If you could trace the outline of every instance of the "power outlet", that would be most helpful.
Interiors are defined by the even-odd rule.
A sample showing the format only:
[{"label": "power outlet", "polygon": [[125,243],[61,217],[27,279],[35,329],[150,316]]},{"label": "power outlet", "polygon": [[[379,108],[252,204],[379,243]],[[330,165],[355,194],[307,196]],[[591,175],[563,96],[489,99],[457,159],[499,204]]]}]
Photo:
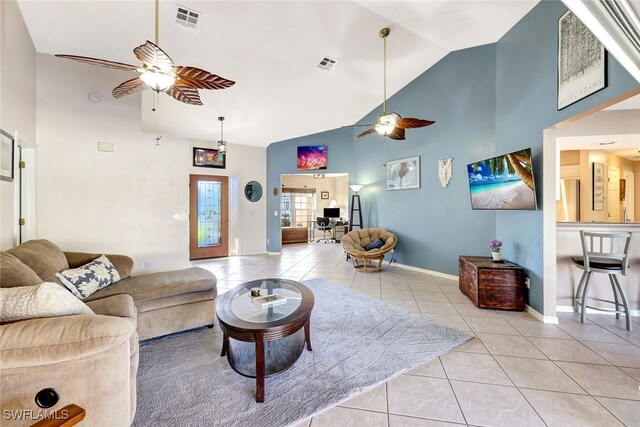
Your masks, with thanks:
[{"label": "power outlet", "polygon": [[525,278],[525,285],[527,289],[530,289],[530,280],[527,276],[527,278]]},{"label": "power outlet", "polygon": [[144,261],[143,264],[143,268],[149,268],[150,262],[148,261]]}]

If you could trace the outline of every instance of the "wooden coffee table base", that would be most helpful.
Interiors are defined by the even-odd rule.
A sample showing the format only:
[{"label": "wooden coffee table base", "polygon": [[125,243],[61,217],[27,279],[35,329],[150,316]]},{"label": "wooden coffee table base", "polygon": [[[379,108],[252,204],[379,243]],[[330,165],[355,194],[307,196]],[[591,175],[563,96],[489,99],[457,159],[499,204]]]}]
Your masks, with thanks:
[{"label": "wooden coffee table base", "polygon": [[[264,402],[265,384],[265,378],[279,373],[291,367],[297,360],[306,346],[308,351],[312,351],[310,335],[310,325],[308,320],[303,327],[289,331],[289,335],[276,337],[268,336],[262,331],[257,331],[250,334],[235,334],[231,331],[223,330],[223,345],[221,356],[226,356],[230,365],[235,371],[244,376],[256,379],[256,403]],[[270,357],[265,357],[266,353]]]}]

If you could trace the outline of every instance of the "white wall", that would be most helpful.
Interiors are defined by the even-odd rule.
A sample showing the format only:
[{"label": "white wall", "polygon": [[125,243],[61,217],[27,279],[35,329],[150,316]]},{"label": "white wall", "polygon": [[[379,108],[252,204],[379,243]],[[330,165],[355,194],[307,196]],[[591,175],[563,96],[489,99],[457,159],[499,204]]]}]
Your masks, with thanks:
[{"label": "white wall", "polygon": [[[38,152],[38,195],[39,236],[53,241],[64,249],[122,253],[132,256],[135,262],[135,272],[159,271],[188,266],[189,196],[188,187],[189,173],[203,173],[204,168],[192,168],[192,144],[188,139],[163,135],[159,145],[155,145],[155,134],[142,133],[140,122],[140,94],[132,95],[116,100],[110,94],[113,87],[130,77],[125,73],[38,54],[37,108]],[[245,250],[264,252],[266,235],[264,208],[256,204],[241,211],[243,227],[240,246]],[[230,145],[226,174],[236,174],[260,181],[260,175],[264,178],[265,152],[237,148]],[[113,142],[116,150],[111,153],[97,152],[97,141]],[[103,97],[101,102],[94,104],[86,97],[90,91],[98,91]]]},{"label": "white wall", "polygon": [[[266,148],[233,144],[233,134],[226,134],[225,140],[232,141],[228,143],[226,169],[217,169],[191,166],[189,174],[229,176],[237,176],[239,180],[239,194],[240,205],[239,209],[240,217],[238,222],[240,226],[239,235],[239,255],[246,255],[266,253],[266,202],[268,190],[266,186]],[[263,196],[258,202],[249,202],[244,195],[244,186],[251,181],[257,181],[263,186]],[[217,148],[217,142],[197,140],[190,140],[189,153],[193,154],[193,147]],[[193,164],[192,158],[189,164]]]},{"label": "white wall", "polygon": [[[312,175],[302,174],[288,174],[281,177],[281,185],[288,188],[316,188],[316,215],[321,217],[324,208],[329,207],[332,200],[336,200],[338,206],[341,210],[341,217],[348,218],[348,175],[338,176],[327,176],[321,179],[315,179]],[[329,199],[321,199],[321,192],[329,191]]]},{"label": "white wall", "polygon": [[[32,141],[36,141],[36,58],[35,49],[28,33],[23,19],[15,0],[2,0],[0,4],[0,128],[13,136],[16,130]],[[14,229],[17,218],[15,214],[15,187],[16,181],[12,182],[0,181],[0,249],[7,249],[14,246]]]}]

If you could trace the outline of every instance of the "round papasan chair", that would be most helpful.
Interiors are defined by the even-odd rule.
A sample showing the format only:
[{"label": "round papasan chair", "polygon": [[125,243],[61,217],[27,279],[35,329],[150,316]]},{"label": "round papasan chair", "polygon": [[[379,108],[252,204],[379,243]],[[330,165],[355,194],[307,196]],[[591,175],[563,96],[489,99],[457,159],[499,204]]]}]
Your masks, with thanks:
[{"label": "round papasan chair", "polygon": [[[396,246],[397,239],[394,234],[379,228],[363,228],[365,229],[354,230],[346,234],[342,237],[341,242],[343,248],[351,258],[355,269],[364,272],[381,270],[384,255]],[[382,240],[383,244],[381,247],[366,251],[366,247],[377,239]],[[373,268],[373,270],[367,270],[368,267]],[[377,260],[377,265],[374,264]]]}]

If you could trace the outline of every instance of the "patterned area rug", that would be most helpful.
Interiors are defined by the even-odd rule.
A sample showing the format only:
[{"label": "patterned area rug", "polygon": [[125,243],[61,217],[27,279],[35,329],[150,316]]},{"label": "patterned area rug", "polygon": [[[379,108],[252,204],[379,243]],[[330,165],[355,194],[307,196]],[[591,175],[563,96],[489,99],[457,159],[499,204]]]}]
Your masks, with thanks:
[{"label": "patterned area rug", "polygon": [[315,294],[315,304],[311,319],[312,352],[304,351],[294,366],[288,370],[265,380],[265,403],[255,403],[255,380],[241,376],[230,368],[225,358],[220,358],[222,333],[218,327],[201,329],[147,341],[141,344],[138,377],[138,403],[134,426],[156,426],[160,425],[183,426],[285,426],[298,423],[404,372],[429,361],[470,339],[469,335],[321,279],[303,281]]}]

